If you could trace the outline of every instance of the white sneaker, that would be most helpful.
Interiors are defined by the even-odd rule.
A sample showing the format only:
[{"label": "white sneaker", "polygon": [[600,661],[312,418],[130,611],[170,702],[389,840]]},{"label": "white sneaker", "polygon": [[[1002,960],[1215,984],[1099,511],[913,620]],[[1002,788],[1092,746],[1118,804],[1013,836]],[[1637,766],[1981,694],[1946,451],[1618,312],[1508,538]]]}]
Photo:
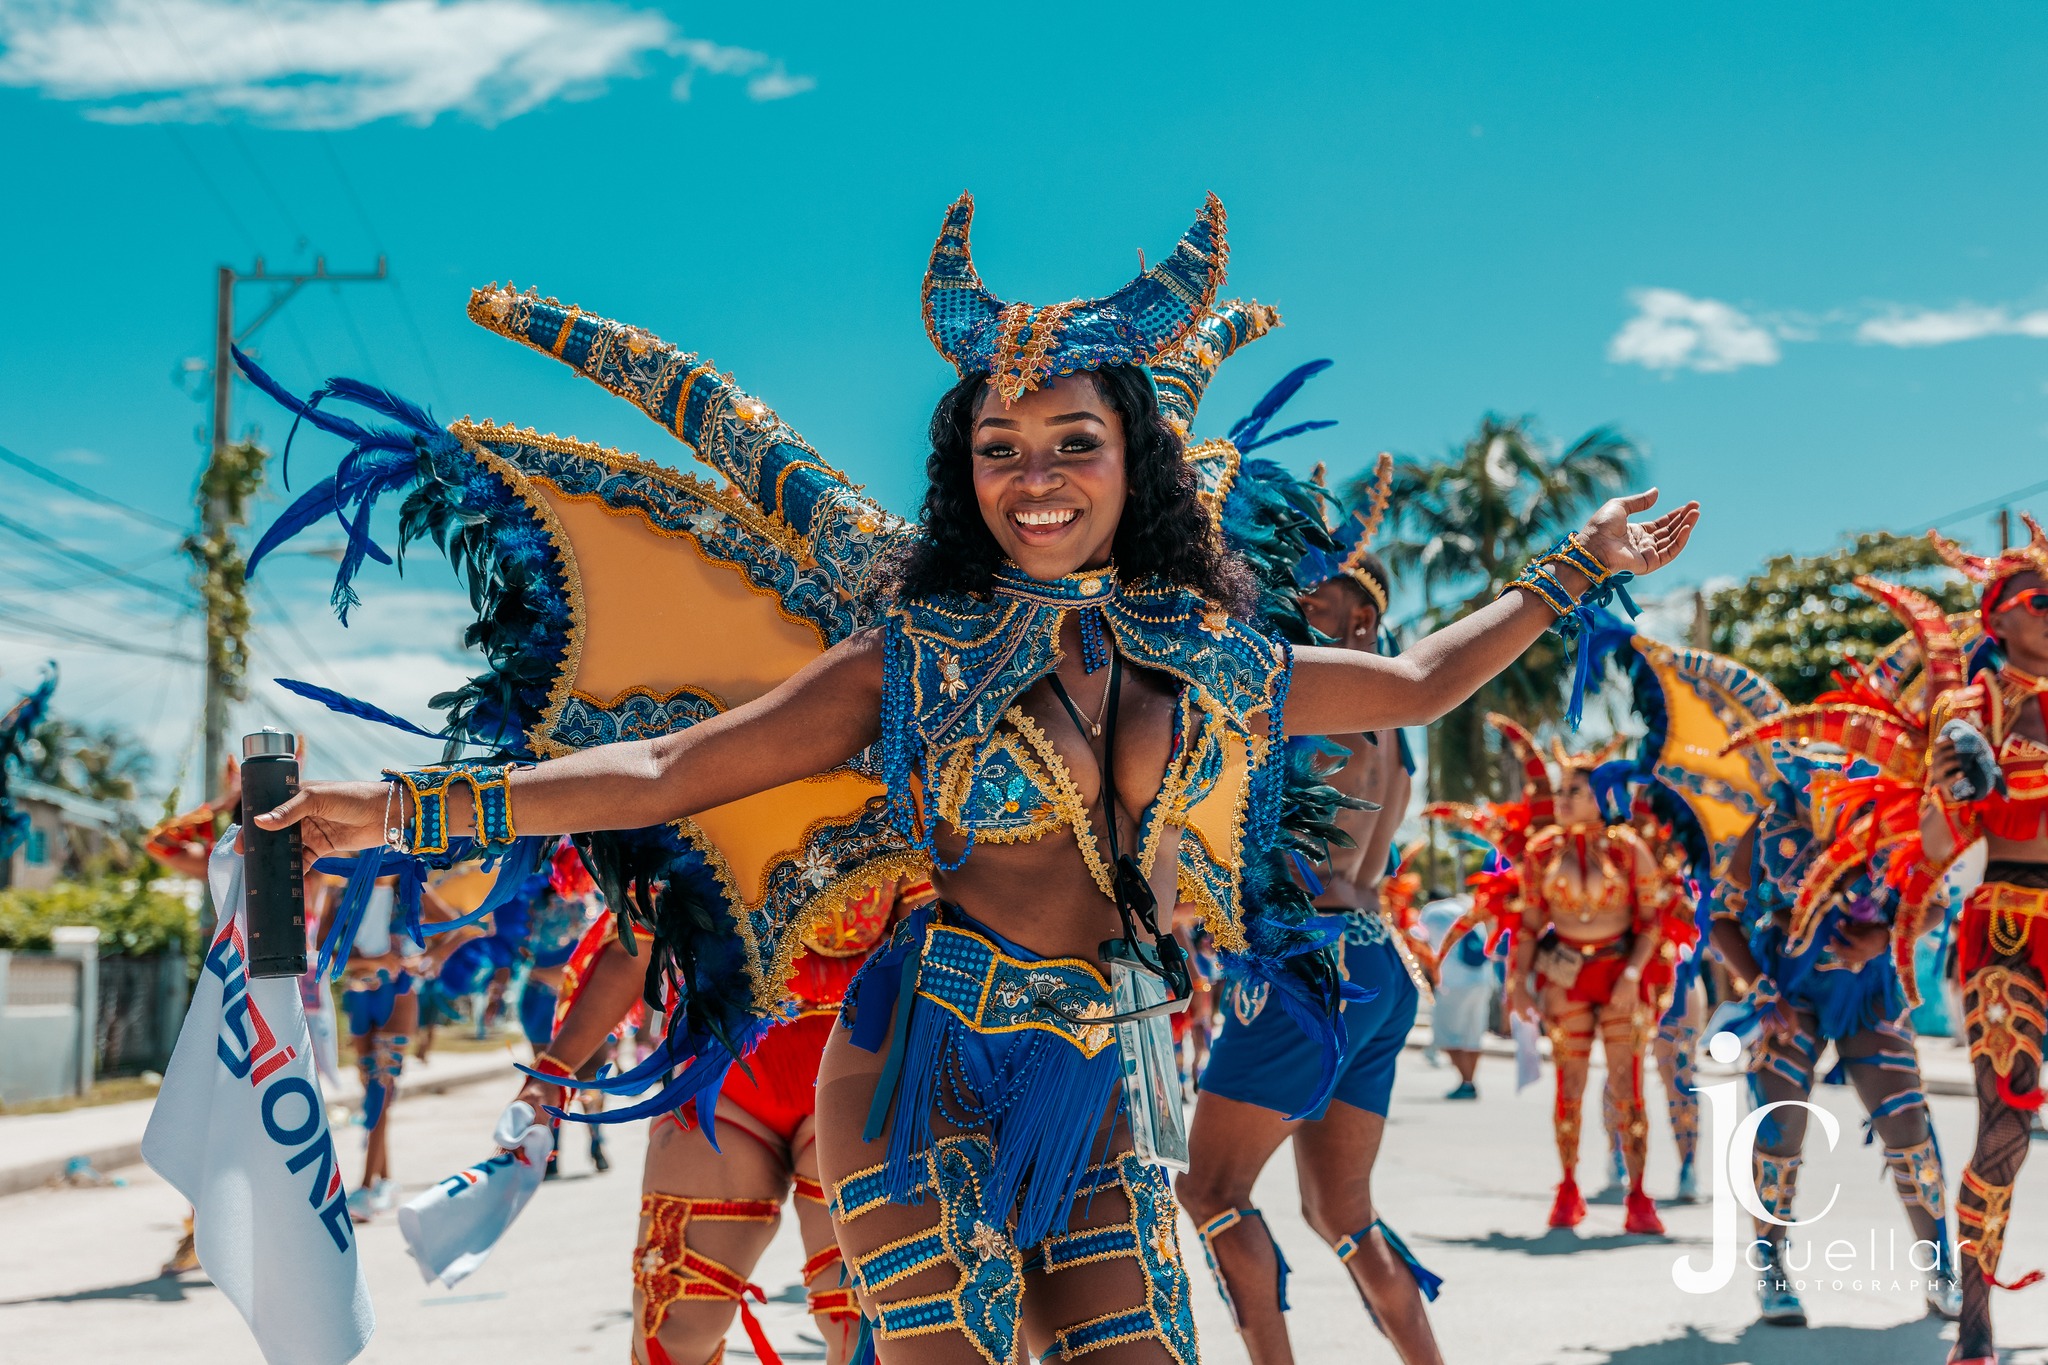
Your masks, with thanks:
[{"label": "white sneaker", "polygon": [[374,1192],[368,1188],[359,1188],[349,1193],[346,1203],[352,1222],[366,1224],[373,1220],[376,1210]]},{"label": "white sneaker", "polygon": [[402,1191],[397,1181],[389,1178],[385,1178],[378,1181],[374,1189],[373,1206],[376,1212],[388,1212],[396,1208]]}]

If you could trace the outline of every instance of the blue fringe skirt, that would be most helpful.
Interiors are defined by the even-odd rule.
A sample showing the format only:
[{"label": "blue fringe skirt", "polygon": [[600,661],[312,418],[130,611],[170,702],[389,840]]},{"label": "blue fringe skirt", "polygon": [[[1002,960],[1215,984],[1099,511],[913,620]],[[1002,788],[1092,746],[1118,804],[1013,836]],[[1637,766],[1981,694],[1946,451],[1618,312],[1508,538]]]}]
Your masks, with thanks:
[{"label": "blue fringe skirt", "polygon": [[941,1136],[962,1132],[982,1133],[993,1145],[994,1163],[986,1188],[987,1207],[1016,1210],[1015,1244],[1030,1248],[1066,1226],[1090,1168],[1105,1158],[1097,1143],[1112,1104],[1120,1100],[1120,1061],[1112,1027],[1085,1022],[1113,1013],[1111,988],[1094,965],[1076,958],[1042,958],[989,929],[948,903],[922,906],[898,926],[886,947],[869,960],[849,988],[841,1014],[855,1045],[873,1053],[889,1048],[864,1138],[872,1143],[889,1133],[882,1180],[890,1202],[921,1203],[928,1184],[927,1152]]}]

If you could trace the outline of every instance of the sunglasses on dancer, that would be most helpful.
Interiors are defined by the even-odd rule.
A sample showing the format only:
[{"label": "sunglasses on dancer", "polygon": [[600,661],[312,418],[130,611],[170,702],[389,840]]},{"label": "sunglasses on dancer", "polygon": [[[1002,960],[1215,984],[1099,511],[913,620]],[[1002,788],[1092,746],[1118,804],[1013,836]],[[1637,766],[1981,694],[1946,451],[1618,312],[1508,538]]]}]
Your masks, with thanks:
[{"label": "sunglasses on dancer", "polygon": [[2017,609],[2023,610],[2029,615],[2038,619],[2048,619],[2048,589],[2035,589],[2017,594],[2001,602],[1992,609],[1994,616]]}]

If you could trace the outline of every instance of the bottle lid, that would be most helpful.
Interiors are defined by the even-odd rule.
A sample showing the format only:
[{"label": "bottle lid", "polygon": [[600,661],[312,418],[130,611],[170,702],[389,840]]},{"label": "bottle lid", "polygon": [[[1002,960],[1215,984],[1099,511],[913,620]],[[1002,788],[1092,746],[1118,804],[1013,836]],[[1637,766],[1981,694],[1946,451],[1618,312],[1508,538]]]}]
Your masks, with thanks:
[{"label": "bottle lid", "polygon": [[258,731],[245,735],[242,741],[242,754],[245,759],[277,755],[295,755],[297,750],[297,738],[293,733],[280,731],[271,727],[265,727]]}]

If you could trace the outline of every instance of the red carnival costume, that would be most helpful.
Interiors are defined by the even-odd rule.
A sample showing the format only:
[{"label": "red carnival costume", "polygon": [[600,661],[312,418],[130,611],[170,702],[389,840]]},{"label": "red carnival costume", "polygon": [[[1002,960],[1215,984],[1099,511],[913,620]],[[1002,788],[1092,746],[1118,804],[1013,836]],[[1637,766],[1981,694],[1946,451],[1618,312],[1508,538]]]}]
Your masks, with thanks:
[{"label": "red carnival costume", "polygon": [[[1626,1226],[1630,1232],[1662,1233],[1654,1202],[1641,1186],[1648,1130],[1643,1094],[1643,1064],[1653,1031],[1653,1010],[1667,997],[1673,982],[1672,957],[1654,949],[1638,967],[1632,961],[1642,940],[1690,933],[1690,912],[1677,887],[1637,832],[1627,824],[1560,825],[1556,797],[1575,773],[1589,775],[1609,753],[1571,755],[1555,747],[1559,772],[1555,782],[1527,730],[1497,714],[1487,719],[1523,763],[1523,801],[1480,807],[1432,806],[1424,814],[1458,823],[1480,835],[1503,858],[1472,879],[1474,906],[1453,928],[1438,952],[1445,956],[1461,934],[1489,920],[1495,933],[1516,930],[1512,985],[1532,971],[1558,1071],[1553,1127],[1563,1172],[1550,1217],[1552,1227],[1574,1227],[1588,1212],[1576,1178],[1584,1094],[1596,1033],[1609,1061],[1605,1107],[1620,1141],[1629,1177]],[[1626,912],[1628,927],[1604,936],[1581,937],[1582,926]],[[1632,974],[1636,988],[1627,993],[1621,983]]]},{"label": "red carnival costume", "polygon": [[[895,904],[915,905],[931,898],[930,884],[921,882],[896,896],[877,890],[827,914],[808,934],[787,981],[790,1018],[770,1031],[747,1059],[747,1066],[731,1068],[719,1093],[744,1115],[722,1125],[726,1134],[741,1133],[794,1163],[801,1149],[792,1147],[801,1123],[815,1114],[815,1085],[824,1046],[850,982],[889,926]],[[775,1222],[780,1215],[780,1200],[704,1198],[652,1190],[641,1201],[642,1234],[632,1256],[637,1325],[648,1365],[678,1365],[657,1336],[673,1304],[689,1299],[734,1302],[757,1359],[777,1365],[780,1359],[745,1300],[765,1301],[764,1292],[744,1274],[688,1245],[693,1222]],[[859,1309],[843,1280],[839,1247],[827,1244],[803,1265],[809,1311],[847,1343],[858,1325]],[[615,919],[606,916],[581,943],[565,977],[558,1023],[573,1010],[598,956],[616,940]],[[792,1173],[795,1197],[823,1205],[826,1195],[817,1181]],[[683,1108],[654,1120],[693,1127],[691,1111]],[[560,1073],[568,1064],[548,1056],[536,1068]],[[643,947],[652,938],[639,930]]]}]

